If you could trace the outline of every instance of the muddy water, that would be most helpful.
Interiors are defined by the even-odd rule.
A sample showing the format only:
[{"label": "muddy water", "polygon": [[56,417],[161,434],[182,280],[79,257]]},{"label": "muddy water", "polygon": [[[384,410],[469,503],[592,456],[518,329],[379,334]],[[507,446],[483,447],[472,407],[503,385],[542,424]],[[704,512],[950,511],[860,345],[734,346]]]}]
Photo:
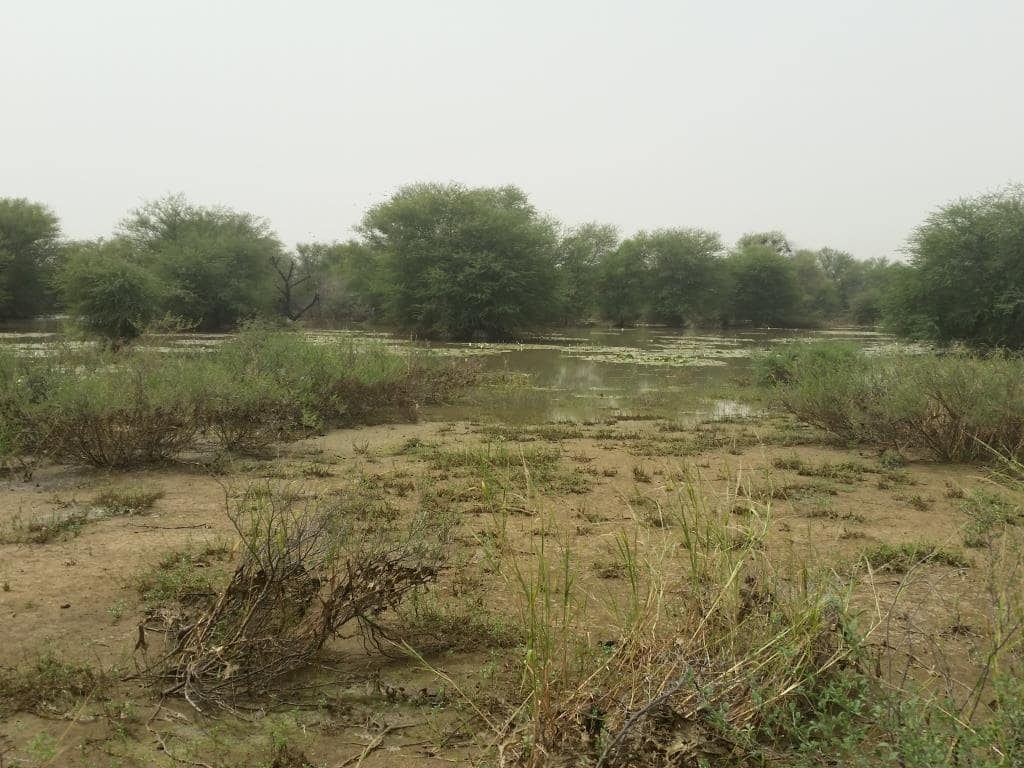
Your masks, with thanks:
[{"label": "muddy water", "polygon": [[658,415],[684,422],[709,418],[724,419],[747,415],[748,407],[729,399],[728,392],[749,370],[752,353],[795,341],[843,339],[866,347],[881,348],[893,343],[889,336],[861,329],[815,332],[766,329],[725,333],[691,332],[649,327],[634,329],[576,329],[521,345],[452,345],[447,349],[476,355],[486,371],[526,374],[523,387],[503,388],[489,398],[486,392],[466,403],[440,410],[443,416],[534,423],[559,420],[599,421],[613,417]]}]

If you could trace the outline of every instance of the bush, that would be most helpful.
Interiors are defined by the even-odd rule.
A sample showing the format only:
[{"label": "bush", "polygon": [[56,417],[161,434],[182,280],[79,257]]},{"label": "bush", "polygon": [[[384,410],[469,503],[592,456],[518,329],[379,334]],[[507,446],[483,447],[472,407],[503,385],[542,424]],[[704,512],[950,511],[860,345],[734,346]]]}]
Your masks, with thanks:
[{"label": "bush", "polygon": [[411,419],[420,403],[437,402],[475,381],[475,369],[463,362],[443,363],[413,354],[403,356],[376,345],[319,344],[296,334],[253,327],[211,352],[173,354],[140,348],[114,355],[103,351],[66,351],[55,359],[31,360],[0,355],[0,458],[25,460],[34,455],[107,467],[123,467],[167,459],[202,446],[204,437],[225,450],[259,450],[272,441],[305,434],[328,425],[366,423],[398,416]]},{"label": "bush", "polygon": [[906,449],[919,450],[940,461],[968,461],[988,456],[994,451],[1017,457],[1024,455],[1024,358],[998,355],[981,357],[962,354],[887,355],[871,356],[846,350],[809,347],[790,351],[788,358],[778,354],[761,363],[760,381],[779,384],[777,391],[783,405],[801,419],[850,440],[878,444],[901,453]]},{"label": "bush", "polygon": [[137,262],[130,244],[123,240],[84,244],[73,250],[61,268],[57,280],[61,294],[69,311],[86,331],[103,337],[115,347],[139,336],[155,316],[163,292],[156,277]]}]

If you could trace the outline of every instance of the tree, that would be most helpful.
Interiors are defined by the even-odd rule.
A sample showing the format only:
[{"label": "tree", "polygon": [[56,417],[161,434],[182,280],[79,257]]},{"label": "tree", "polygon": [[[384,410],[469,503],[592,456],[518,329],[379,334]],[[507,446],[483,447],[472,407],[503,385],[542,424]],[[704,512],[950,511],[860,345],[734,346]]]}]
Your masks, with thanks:
[{"label": "tree", "polygon": [[650,265],[650,280],[652,303],[652,320],[680,328],[689,323],[705,323],[709,321],[720,321],[726,312],[727,277],[724,266],[722,241],[717,233],[698,229],[666,229],[648,233],[640,233],[636,237],[644,239]]},{"label": "tree", "polygon": [[828,275],[821,265],[820,252],[808,250],[797,250],[791,258],[795,277],[799,292],[799,298],[796,313],[802,324],[811,325],[817,324],[828,318],[836,316],[842,308],[839,290],[836,284]]},{"label": "tree", "polygon": [[197,324],[201,330],[218,330],[232,327],[244,318],[272,312],[275,303],[273,260],[283,258],[282,246],[266,221],[252,215],[219,207],[207,208],[194,206],[178,195],[151,202],[131,213],[122,224],[122,232],[136,247],[140,262],[151,269],[167,286],[166,311]]},{"label": "tree", "polygon": [[955,201],[932,213],[915,231],[909,241],[910,269],[902,271],[888,303],[889,322],[904,333],[913,332],[941,342],[962,341],[976,346],[1024,348],[1024,186],[1015,186],[995,193]]},{"label": "tree", "polygon": [[607,254],[600,266],[599,281],[600,291],[598,301],[602,317],[618,327],[628,327],[635,324],[645,316],[649,306],[650,266],[651,256],[648,239],[644,237],[635,237],[623,241],[617,249]]},{"label": "tree", "polygon": [[0,198],[0,318],[24,318],[38,315],[53,307],[49,286],[59,251],[60,226],[56,215],[45,206],[20,198]]},{"label": "tree", "polygon": [[562,289],[562,323],[567,325],[591,319],[597,307],[600,263],[618,246],[619,238],[617,229],[612,225],[589,222],[571,230],[563,236],[559,245],[558,266]]},{"label": "tree", "polygon": [[791,256],[793,252],[792,247],[787,237],[783,232],[776,230],[761,232],[755,232],[744,234],[737,243],[737,249],[742,250],[749,246],[766,246],[770,248],[780,255],[785,256]]},{"label": "tree", "polygon": [[277,288],[279,295],[282,314],[293,322],[298,320],[319,302],[319,291],[313,286],[312,296],[297,303],[298,298],[297,294],[307,285],[312,286],[313,275],[309,272],[302,269],[302,264],[293,257],[289,255],[281,257],[272,257],[271,261],[279,280]]},{"label": "tree", "polygon": [[554,319],[557,298],[555,262],[557,239],[554,223],[538,215],[522,190],[509,186],[493,188],[470,188],[457,184],[416,184],[402,188],[391,199],[371,208],[363,219],[362,230],[368,241],[387,260],[393,318],[402,327],[430,337],[501,339]]},{"label": "tree", "polygon": [[81,243],[69,247],[67,257],[57,273],[56,282],[66,307],[83,329],[104,338],[115,348],[140,335],[148,324],[156,317],[162,294],[160,283],[151,271],[139,264],[132,243],[122,238],[113,240]]},{"label": "tree", "polygon": [[799,294],[793,262],[771,245],[748,241],[744,244],[741,239],[739,248],[729,258],[733,287],[733,303],[732,316],[734,321],[759,326],[791,326],[798,323],[797,312],[799,300]]},{"label": "tree", "polygon": [[320,298],[314,311],[315,316],[335,321],[380,321],[384,319],[388,294],[388,280],[384,260],[376,249],[367,243],[351,240],[343,243],[306,243],[297,245],[298,259],[304,272],[312,277],[311,285],[304,286],[306,291],[314,290]]}]

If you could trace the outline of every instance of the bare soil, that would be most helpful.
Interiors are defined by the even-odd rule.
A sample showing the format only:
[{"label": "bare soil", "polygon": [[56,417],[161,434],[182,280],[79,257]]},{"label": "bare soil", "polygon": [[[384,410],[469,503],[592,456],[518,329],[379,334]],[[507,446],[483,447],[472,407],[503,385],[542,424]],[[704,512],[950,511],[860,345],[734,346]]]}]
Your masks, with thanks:
[{"label": "bare soil", "polygon": [[[876,453],[819,443],[779,446],[780,425],[770,421],[678,428],[658,421],[638,421],[585,427],[581,436],[551,441],[532,434],[521,444],[550,446],[559,451],[558,471],[574,483],[549,489],[513,488],[503,498],[510,513],[497,517],[483,480],[466,469],[443,470],[425,458],[423,446],[462,447],[492,440],[478,424],[440,422],[347,429],[277,447],[272,456],[232,458],[218,465],[218,475],[200,461],[114,474],[69,466],[43,466],[29,482],[9,477],[0,497],[0,529],[9,533],[89,506],[101,492],[131,485],[164,492],[150,513],[97,520],[47,543],[0,544],[0,667],[27,666],[45,650],[108,672],[114,681],[101,701],[85,701],[68,711],[15,711],[0,719],[0,764],[91,766],[253,765],[412,766],[485,764],[487,734],[477,709],[496,713],[515,696],[516,647],[494,647],[486,634],[423,643],[423,658],[445,678],[410,656],[366,647],[357,636],[332,643],[320,667],[253,709],[250,717],[197,712],[180,700],[159,701],[152,689],[129,677],[143,659],[134,648],[145,611],[137,580],[170,552],[233,545],[236,536],[225,514],[225,498],[252,481],[286,483],[302,494],[372,493],[400,514],[412,512],[423,489],[446,488],[461,517],[450,568],[432,597],[441,606],[475,605],[482,614],[515,617],[517,597],[508,575],[493,567],[495,525],[506,526],[521,555],[530,553],[529,540],[543,533],[569,546],[581,566],[581,587],[594,597],[590,631],[597,642],[615,633],[614,594],[626,588],[611,562],[622,530],[647,547],[679,534],[672,524],[661,528],[659,515],[672,507],[689,477],[713,502],[732,506],[738,524],[750,513],[769,519],[768,552],[773,562],[826,565],[849,577],[856,603],[869,617],[888,617],[871,641],[888,650],[889,673],[953,681],[970,679],[985,630],[986,569],[928,565],[907,574],[868,571],[859,556],[877,543],[926,542],[963,548],[959,491],[984,485],[984,468],[913,461],[897,471],[883,469]],[[704,450],[682,450],[699,428],[720,437]],[[810,476],[784,466],[821,471],[821,467],[863,467],[834,477]],[[222,572],[228,564],[213,558],[203,567]],[[160,638],[151,636],[148,653],[159,653]]]}]

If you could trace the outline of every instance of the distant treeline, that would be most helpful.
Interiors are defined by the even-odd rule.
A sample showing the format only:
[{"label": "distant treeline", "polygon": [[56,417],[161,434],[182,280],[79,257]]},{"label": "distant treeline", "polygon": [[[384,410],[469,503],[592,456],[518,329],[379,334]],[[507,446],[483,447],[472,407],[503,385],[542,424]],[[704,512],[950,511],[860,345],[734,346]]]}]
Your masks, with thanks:
[{"label": "distant treeline", "polygon": [[643,231],[622,240],[614,225],[591,223],[567,229],[539,211],[517,187],[479,188],[433,183],[409,185],[366,212],[353,241],[304,243],[288,253],[265,219],[220,207],[199,207],[177,195],[154,201],[129,214],[110,238],[84,242],[62,240],[58,219],[47,207],[21,199],[0,199],[0,318],[19,318],[67,311],[87,330],[120,342],[162,322],[205,330],[228,330],[247,318],[277,316],[328,323],[363,322],[387,324],[430,338],[501,339],[548,327],[599,322],[621,326],[647,322],[676,326],[747,326],[812,327],[831,323],[884,324],[904,335],[985,345],[1024,347],[1024,193],[1020,187],[953,203],[930,215],[908,240],[909,264],[859,259],[835,248],[794,249],[783,232],[750,232],[729,247],[716,232],[688,227]]}]

